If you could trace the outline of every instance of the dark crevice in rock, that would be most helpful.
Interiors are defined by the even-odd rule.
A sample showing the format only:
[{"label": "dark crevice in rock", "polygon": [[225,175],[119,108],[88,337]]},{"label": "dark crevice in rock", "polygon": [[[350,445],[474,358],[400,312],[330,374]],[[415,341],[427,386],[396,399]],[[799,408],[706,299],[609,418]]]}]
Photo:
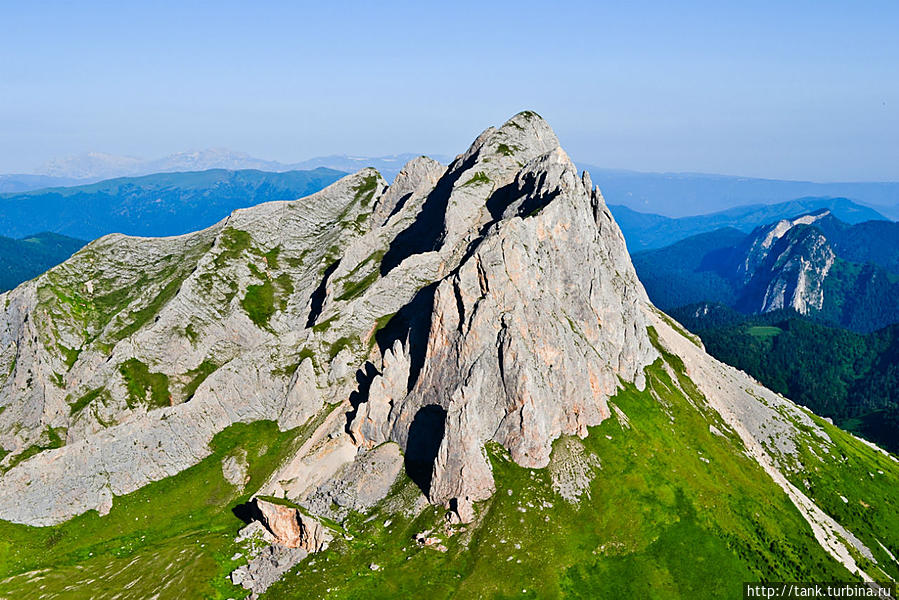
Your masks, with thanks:
[{"label": "dark crevice in rock", "polygon": [[390,213],[384,221],[385,223],[388,221],[402,209],[406,203],[412,196],[412,192],[409,192],[401,197],[396,204]]},{"label": "dark crevice in rock", "polygon": [[430,497],[430,488],[434,465],[445,432],[446,410],[438,405],[434,404],[423,407],[416,413],[409,430],[407,443],[405,451],[405,466],[407,474],[426,496]]},{"label": "dark crevice in rock", "polygon": [[254,521],[263,521],[263,516],[254,499],[249,501],[232,507],[232,513],[239,519],[246,524],[249,524]]},{"label": "dark crevice in rock", "polygon": [[376,333],[376,342],[382,355],[398,340],[407,343],[410,360],[410,370],[407,390],[412,390],[424,365],[426,351],[431,325],[431,318],[434,302],[434,297],[438,283],[436,282],[419,290],[410,302],[397,312],[387,325]]},{"label": "dark crevice in rock", "polygon": [[461,291],[458,285],[454,283],[453,288],[454,295],[456,302],[457,311],[459,316],[459,320],[458,329],[460,333],[464,330],[464,323],[465,311],[464,304],[463,300],[461,296]]},{"label": "dark crevice in rock", "polygon": [[362,368],[356,371],[355,377],[358,385],[356,390],[351,393],[349,399],[352,409],[346,413],[346,417],[345,432],[351,433],[350,427],[358,412],[358,407],[363,403],[368,401],[370,389],[372,382],[379,372],[371,362],[367,361]]},{"label": "dark crevice in rock", "polygon": [[487,201],[486,206],[491,216],[491,220],[481,230],[482,236],[494,224],[502,219],[506,209],[520,200],[515,215],[525,218],[537,213],[552,202],[562,191],[557,189],[547,193],[538,193],[546,184],[547,172],[538,173],[528,173],[494,192]]},{"label": "dark crevice in rock", "polygon": [[393,239],[381,262],[380,270],[382,277],[388,273],[405,259],[410,256],[438,249],[445,234],[445,219],[449,199],[452,194],[454,185],[462,175],[466,171],[477,162],[477,153],[458,164],[454,163],[423,202],[422,207],[412,224]]},{"label": "dark crevice in rock", "polygon": [[311,296],[311,307],[309,316],[306,325],[307,329],[313,327],[321,313],[327,294],[327,284],[330,277],[340,264],[340,260],[336,260],[324,271],[322,280]]}]

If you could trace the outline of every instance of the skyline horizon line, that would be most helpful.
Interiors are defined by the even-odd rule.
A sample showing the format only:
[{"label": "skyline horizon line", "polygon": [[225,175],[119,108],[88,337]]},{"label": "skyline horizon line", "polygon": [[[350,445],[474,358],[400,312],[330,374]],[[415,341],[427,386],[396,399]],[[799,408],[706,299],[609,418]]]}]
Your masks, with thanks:
[{"label": "skyline horizon line", "polygon": [[[189,148],[153,157],[114,153],[96,149],[51,157],[30,170],[12,170],[0,169],[0,177],[25,176],[34,176],[76,180],[93,183],[110,179],[145,176],[160,173],[183,172],[198,172],[215,169],[236,170],[267,170],[253,167],[230,168],[226,167],[213,167],[183,170],[166,170],[105,176],[93,176],[79,177],[68,175],[56,175],[43,171],[55,162],[90,157],[95,155],[115,159],[126,159],[146,163],[165,160],[184,155],[218,152],[224,152],[244,159],[278,164],[291,170],[305,170],[317,167],[303,167],[302,163],[331,158],[339,158],[349,160],[386,160],[393,157],[426,156],[435,160],[448,158],[450,162],[460,154],[453,155],[442,152],[398,152],[378,154],[354,153],[339,153],[317,154],[296,160],[287,160],[280,158],[266,158],[253,153],[224,146],[189,147]],[[572,158],[573,163],[607,171],[651,175],[696,176],[783,182],[817,184],[899,184],[899,178],[891,179],[868,178],[850,179],[822,179],[798,176],[793,177],[686,169],[658,169],[623,166],[605,166],[595,159],[581,160]]]}]

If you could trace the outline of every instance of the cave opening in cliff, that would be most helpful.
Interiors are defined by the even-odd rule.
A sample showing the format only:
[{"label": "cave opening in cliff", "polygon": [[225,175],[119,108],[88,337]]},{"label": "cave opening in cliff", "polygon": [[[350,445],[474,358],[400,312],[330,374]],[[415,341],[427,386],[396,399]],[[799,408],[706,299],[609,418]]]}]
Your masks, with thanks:
[{"label": "cave opening in cliff", "polygon": [[430,487],[433,468],[445,430],[446,411],[438,405],[428,405],[423,407],[416,413],[409,430],[405,455],[405,466],[407,473],[425,495],[429,496]]}]

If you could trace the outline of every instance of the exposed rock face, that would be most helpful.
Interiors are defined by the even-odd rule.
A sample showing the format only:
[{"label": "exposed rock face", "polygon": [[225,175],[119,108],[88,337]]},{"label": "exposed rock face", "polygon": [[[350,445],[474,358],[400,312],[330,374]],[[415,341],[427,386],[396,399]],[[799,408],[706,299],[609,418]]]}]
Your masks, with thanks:
[{"label": "exposed rock face", "polygon": [[317,552],[327,547],[333,536],[321,523],[293,507],[256,498],[255,503],[262,516],[262,522],[278,543],[288,548],[300,548],[312,553]]},{"label": "exposed rock face", "polygon": [[361,452],[354,461],[341,467],[331,478],[312,493],[302,504],[313,513],[341,521],[352,511],[364,513],[387,495],[403,468],[403,457],[396,443],[386,443],[366,452]]},{"label": "exposed rock face", "polygon": [[264,592],[288,570],[308,556],[308,551],[303,548],[289,548],[276,542],[273,535],[258,521],[253,521],[239,532],[237,542],[243,547],[248,559],[246,564],[239,567],[230,574],[231,582],[251,591],[250,598],[254,599]]},{"label": "exposed rock face", "polygon": [[770,225],[761,226],[755,229],[741,246],[740,250],[737,254],[741,257],[741,261],[735,270],[737,274],[744,284],[749,283],[758,268],[766,262],[775,244],[797,225],[812,225],[819,222],[826,222],[831,215],[830,211],[825,209],[792,219],[783,219]]},{"label": "exposed rock face", "polygon": [[745,291],[741,303],[756,312],[768,312],[790,308],[801,314],[806,314],[824,308],[824,282],[836,258],[824,235],[814,228],[803,225],[793,225],[771,245],[763,259],[756,267]]},{"label": "exposed rock face", "polygon": [[[434,288],[427,341],[416,351],[397,341],[384,355],[383,372],[370,384],[369,401],[361,405],[350,429],[362,444],[374,444],[390,439],[400,442],[410,458],[410,437],[416,436],[416,419],[426,407],[437,406],[445,414],[444,435],[437,451],[427,491],[432,502],[470,502],[487,498],[493,491],[493,477],[483,447],[490,439],[507,447],[518,464],[531,467],[547,466],[552,441],[563,434],[587,435],[587,428],[610,416],[606,400],[618,390],[618,378],[642,384],[642,369],[655,357],[639,306],[647,300],[626,253],[624,242],[601,197],[588,180],[579,178],[566,154],[558,146],[529,160],[510,183],[477,182],[477,188],[494,186],[486,203],[494,218],[483,226],[485,234],[470,244],[458,267]],[[475,221],[466,183],[461,192],[451,194],[445,229],[448,240],[461,222]],[[424,352],[421,370],[410,377],[412,351]],[[491,145],[491,137],[480,136],[480,147]],[[480,159],[480,154],[470,151],[465,160]],[[445,177],[456,178],[453,164]],[[406,382],[414,383],[406,394]]]}]

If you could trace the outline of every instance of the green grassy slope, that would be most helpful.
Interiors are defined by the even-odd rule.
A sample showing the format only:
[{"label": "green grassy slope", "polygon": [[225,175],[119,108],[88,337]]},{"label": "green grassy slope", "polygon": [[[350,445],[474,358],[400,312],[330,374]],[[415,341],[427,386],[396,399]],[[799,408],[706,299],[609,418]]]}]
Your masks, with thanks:
[{"label": "green grassy slope", "polygon": [[[115,500],[111,511],[103,517],[93,510],[55,527],[32,527],[0,521],[0,596],[20,599],[83,598],[114,598],[141,600],[159,594],[158,598],[241,598],[243,590],[233,587],[226,578],[237,562],[230,559],[238,550],[232,541],[243,523],[231,512],[234,507],[248,500],[250,492],[260,486],[310,429],[279,432],[275,424],[263,421],[247,425],[236,423],[216,436],[211,445],[213,453],[195,466]],[[244,491],[225,481],[221,461],[227,456],[246,457],[250,479]]]}]

